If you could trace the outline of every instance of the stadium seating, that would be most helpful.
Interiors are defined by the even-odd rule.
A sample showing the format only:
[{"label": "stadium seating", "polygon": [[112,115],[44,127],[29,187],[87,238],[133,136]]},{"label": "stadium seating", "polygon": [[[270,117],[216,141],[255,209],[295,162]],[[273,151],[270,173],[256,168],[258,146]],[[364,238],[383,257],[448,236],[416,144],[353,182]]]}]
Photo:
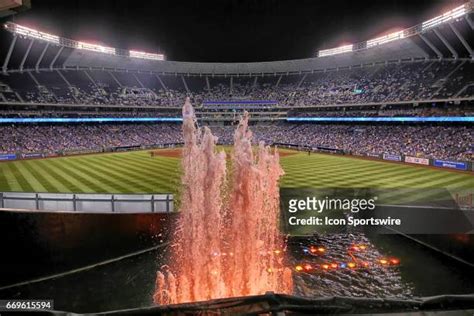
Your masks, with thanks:
[{"label": "stadium seating", "polygon": [[[62,70],[0,74],[0,84],[8,87],[20,96],[12,99],[12,93],[1,94],[10,101],[39,103],[94,104],[140,106],[178,107],[182,105],[186,96],[190,96],[197,106],[204,100],[228,100],[237,99],[260,100],[277,100],[280,106],[297,107],[337,104],[382,103],[405,101],[425,101],[461,97],[472,97],[474,82],[474,62],[465,60],[442,60],[395,63],[329,71],[303,75],[296,74],[234,77],[139,74],[101,70]],[[128,95],[123,92],[132,88],[148,89],[150,93],[145,96]]]},{"label": "stadium seating", "polygon": [[[473,149],[474,129],[468,126],[405,125],[382,125],[286,124],[260,125],[252,127],[255,142],[263,141],[268,144],[283,143],[313,147],[322,146],[336,149],[353,154],[379,154],[383,153],[400,154],[441,159],[466,160],[472,160]],[[0,126],[0,132],[3,140],[0,144],[0,152],[56,152],[82,150],[88,149],[93,150],[125,146],[146,146],[159,145],[182,142],[180,125],[174,124],[71,124],[69,125],[26,125]],[[213,133],[218,136],[220,144],[232,144],[234,127],[212,127]]]}]

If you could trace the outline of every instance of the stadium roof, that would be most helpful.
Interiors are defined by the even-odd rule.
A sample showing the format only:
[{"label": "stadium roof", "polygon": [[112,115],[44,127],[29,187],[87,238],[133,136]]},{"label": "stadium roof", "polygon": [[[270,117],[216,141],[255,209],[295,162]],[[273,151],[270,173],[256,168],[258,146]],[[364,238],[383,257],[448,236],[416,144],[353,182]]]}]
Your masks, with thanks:
[{"label": "stadium roof", "polygon": [[[125,50],[67,39],[8,22],[3,27],[13,35],[12,42],[3,62],[3,71],[23,71],[31,69],[80,68],[112,69],[128,71],[167,73],[226,75],[264,74],[281,73],[297,73],[311,71],[318,71],[336,68],[355,67],[378,63],[435,58],[473,58],[473,36],[474,24],[472,20],[473,2],[468,2],[463,5],[408,29],[395,32],[359,43],[318,51],[318,57],[294,60],[246,63],[204,63],[165,61],[163,54],[158,54]],[[11,59],[12,53],[20,55],[15,64]],[[25,60],[35,60],[28,65]],[[33,45],[39,49],[33,50]]]}]

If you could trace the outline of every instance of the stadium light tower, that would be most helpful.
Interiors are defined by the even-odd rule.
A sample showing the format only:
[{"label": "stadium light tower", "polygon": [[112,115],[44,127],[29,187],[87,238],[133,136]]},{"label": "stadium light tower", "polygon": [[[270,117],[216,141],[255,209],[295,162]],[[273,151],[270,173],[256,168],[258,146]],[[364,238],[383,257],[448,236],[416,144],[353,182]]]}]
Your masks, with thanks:
[{"label": "stadium light tower", "polygon": [[[417,35],[435,51],[440,59],[442,55],[432,44],[423,34],[425,32],[432,29],[452,54],[454,58],[457,58],[458,54],[449,43],[436,28],[441,25],[447,23],[452,27],[452,22],[456,21],[463,17],[474,30],[474,24],[471,20],[468,14],[474,9],[473,0],[464,4],[426,21],[425,21],[418,25],[382,36],[363,42],[318,51],[317,56],[322,57],[330,56],[350,52],[373,48],[374,47],[398,40]],[[472,57],[472,50],[464,39],[460,39]],[[457,30],[453,30],[458,37],[462,36]]]},{"label": "stadium light tower", "polygon": [[373,39],[367,41],[367,48],[368,48],[383,44],[400,39],[405,37],[405,34],[403,30],[402,31],[394,32],[377,38]]},{"label": "stadium light tower", "polygon": [[422,30],[424,31],[428,29],[432,28],[436,26],[447,22],[465,15],[468,11],[467,10],[467,4],[464,4],[456,8],[446,12],[439,16],[433,18],[422,23]]},{"label": "stadium light tower", "polygon": [[339,47],[330,49],[322,50],[318,52],[318,57],[321,57],[335,55],[348,52],[352,52],[353,50],[353,44],[347,44],[349,45],[344,45]]},{"label": "stadium light tower", "polygon": [[[17,36],[34,40],[46,42],[47,45],[53,45],[75,49],[85,50],[100,53],[125,57],[159,61],[165,60],[164,54],[153,53],[131,50],[130,51],[96,44],[89,43],[82,41],[77,41],[61,37],[24,26],[12,22],[8,22],[3,25],[5,29],[13,34],[14,38],[10,46],[12,51]],[[9,57],[5,61],[2,69],[6,71],[8,64]]]}]

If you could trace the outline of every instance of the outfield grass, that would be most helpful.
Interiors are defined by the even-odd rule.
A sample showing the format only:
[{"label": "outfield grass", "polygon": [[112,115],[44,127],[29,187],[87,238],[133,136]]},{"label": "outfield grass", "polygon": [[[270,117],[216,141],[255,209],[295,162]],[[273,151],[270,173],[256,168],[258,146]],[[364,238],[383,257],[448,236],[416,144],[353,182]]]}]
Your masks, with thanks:
[{"label": "outfield grass", "polygon": [[[159,156],[151,157],[147,151],[77,156],[32,160],[24,160],[0,163],[0,191],[103,193],[146,193],[150,192],[163,193],[176,193],[179,186],[179,159]],[[443,170],[436,170],[419,166],[406,165],[319,154],[296,153],[280,159],[286,173],[281,182],[281,187],[296,187],[333,188],[337,187],[370,188],[433,188],[474,189],[474,175],[459,173]]]}]

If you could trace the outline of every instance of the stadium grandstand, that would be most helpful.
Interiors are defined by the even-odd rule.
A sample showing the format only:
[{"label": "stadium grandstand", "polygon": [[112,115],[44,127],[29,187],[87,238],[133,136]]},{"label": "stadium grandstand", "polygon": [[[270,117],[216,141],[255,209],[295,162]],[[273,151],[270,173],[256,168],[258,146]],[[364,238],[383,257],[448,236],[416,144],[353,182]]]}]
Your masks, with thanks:
[{"label": "stadium grandstand", "polygon": [[245,63],[201,63],[166,61],[164,54],[125,50],[68,39],[10,22],[3,24],[3,35],[10,39],[9,46],[2,50],[2,71],[0,75],[0,127],[3,138],[0,149],[4,156],[38,153],[42,155],[93,150],[107,151],[117,147],[158,146],[181,142],[179,127],[181,107],[187,96],[197,109],[199,123],[217,126],[219,142],[225,145],[231,141],[231,127],[245,110],[250,112],[257,139],[269,142],[360,155],[413,155],[421,158],[472,161],[474,132],[472,126],[474,118],[473,3],[469,2],[413,27],[359,43],[318,51],[316,57],[297,60]]},{"label": "stadium grandstand", "polygon": [[[19,315],[36,310],[49,315],[261,315],[339,314],[350,315],[474,315],[474,1],[452,0],[441,3],[406,0],[384,1],[229,1],[35,0],[27,14],[10,15],[29,8],[29,0],[0,1],[0,36],[0,316],[15,309]],[[359,38],[352,43],[314,48],[313,43],[331,43],[330,38]],[[393,29],[372,38],[364,36],[393,24],[411,26],[431,16],[413,27]],[[345,32],[353,26],[354,34],[337,37],[336,32]]]}]

